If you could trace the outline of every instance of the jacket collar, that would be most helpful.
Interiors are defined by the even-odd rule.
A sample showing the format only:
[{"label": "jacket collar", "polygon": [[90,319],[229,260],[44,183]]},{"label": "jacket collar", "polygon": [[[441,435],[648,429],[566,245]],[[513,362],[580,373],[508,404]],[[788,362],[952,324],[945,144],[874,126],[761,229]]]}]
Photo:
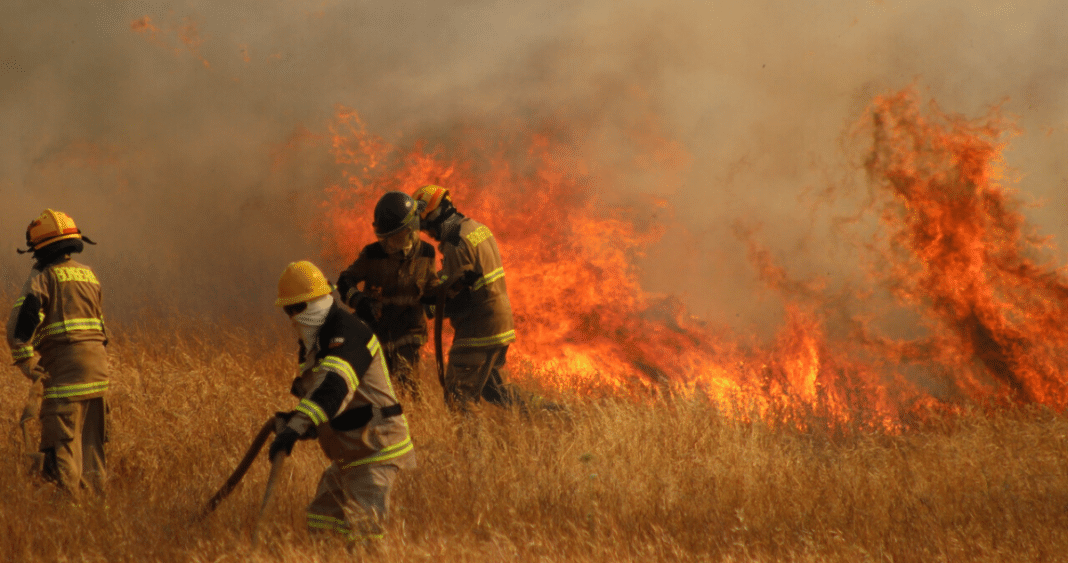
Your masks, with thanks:
[{"label": "jacket collar", "polygon": [[329,340],[338,332],[341,321],[341,310],[338,304],[338,300],[335,299],[319,331],[316,339],[318,348],[316,355],[318,357],[326,356],[325,351],[329,349],[328,344]]}]

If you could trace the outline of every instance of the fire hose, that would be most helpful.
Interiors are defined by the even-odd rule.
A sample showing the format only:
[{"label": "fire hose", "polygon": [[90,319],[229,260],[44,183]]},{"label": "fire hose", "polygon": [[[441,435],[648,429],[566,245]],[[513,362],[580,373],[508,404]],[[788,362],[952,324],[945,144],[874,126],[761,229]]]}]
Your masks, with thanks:
[{"label": "fire hose", "polygon": [[288,455],[285,451],[278,451],[271,460],[271,469],[258,515],[253,527],[251,538],[252,547],[255,547],[257,543],[257,535],[258,527],[262,519],[266,508],[272,495],[273,490],[285,460]]},{"label": "fire hose", "polygon": [[434,328],[435,350],[436,363],[439,383],[444,391],[445,388],[445,373],[443,347],[442,339],[444,311],[447,286],[443,283],[438,289],[435,310]]},{"label": "fire hose", "polygon": [[463,275],[464,276],[456,276],[439,285],[437,289],[434,324],[435,353],[439,383],[445,391],[445,368],[442,338],[444,314],[444,310],[448,291],[459,281],[464,280],[466,284],[470,285],[478,276]]},{"label": "fire hose", "polygon": [[[243,457],[233,472],[218,491],[209,499],[205,506],[194,520],[199,521],[208,516],[238,485],[248,470],[270,436],[276,429],[277,416],[273,416],[263,424]],[[273,481],[275,477],[275,465],[280,467],[281,463],[274,464],[272,459],[272,471],[264,501],[264,506],[273,486]]]}]

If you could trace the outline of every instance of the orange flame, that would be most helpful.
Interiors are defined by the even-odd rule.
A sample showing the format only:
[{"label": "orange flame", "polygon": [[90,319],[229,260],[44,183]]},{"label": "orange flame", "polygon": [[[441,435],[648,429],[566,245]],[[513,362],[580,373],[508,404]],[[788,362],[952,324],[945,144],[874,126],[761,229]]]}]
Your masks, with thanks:
[{"label": "orange flame", "polygon": [[164,24],[166,31],[154,24],[152,18],[147,15],[131,21],[130,30],[145,36],[150,43],[170,50],[177,56],[181,56],[181,48],[164,37],[173,32],[178,41],[182,45],[206,68],[210,68],[210,63],[199,54],[199,49],[203,42],[203,38],[199,34],[197,21],[185,16],[179,20],[169,21]]},{"label": "orange flame", "polygon": [[[735,413],[804,424],[812,414],[832,422],[897,429],[912,415],[932,408],[953,409],[901,375],[903,362],[925,362],[955,375],[954,384],[978,401],[1005,392],[1003,385],[981,385],[978,369],[990,372],[1020,400],[1063,406],[1066,391],[1055,375],[1067,365],[1054,345],[1068,337],[1065,304],[1068,288],[1058,274],[1025,258],[1030,242],[1022,233],[1022,219],[992,174],[1002,146],[989,140],[1002,132],[993,121],[977,128],[960,119],[921,117],[908,93],[875,100],[874,144],[866,166],[875,185],[889,188],[881,217],[892,236],[890,283],[897,296],[951,330],[922,341],[893,341],[863,328],[859,338],[831,341],[824,329],[823,289],[817,283],[797,284],[755,245],[750,253],[768,284],[788,294],[803,293],[817,305],[788,305],[785,324],[771,345],[742,344],[744,339],[691,318],[678,300],[643,291],[636,263],[665,232],[660,225],[646,225],[632,209],[609,206],[595,194],[615,180],[591,176],[595,163],[585,162],[550,127],[508,142],[491,142],[472,131],[448,148],[417,141],[402,149],[368,133],[357,113],[342,107],[331,129],[333,154],[343,169],[343,183],[328,188],[322,226],[326,260],[343,268],[372,237],[369,216],[380,194],[390,190],[411,191],[429,183],[448,186],[460,211],[490,226],[500,243],[519,339],[513,346],[513,361],[544,386],[593,392],[699,394]],[[670,166],[689,161],[673,143],[663,143],[675,156],[646,158],[637,166]],[[671,209],[667,201],[651,198],[646,205]]]},{"label": "orange flame", "polygon": [[[890,235],[887,257],[894,266],[889,278],[896,295],[904,302],[917,307],[928,317],[936,333],[930,339],[893,343],[903,358],[932,360],[957,374],[956,386],[979,401],[991,393],[1013,401],[1064,407],[1068,394],[1063,375],[1068,367],[1068,279],[1051,265],[1035,262],[1042,249],[1041,241],[1030,233],[1016,201],[1002,181],[1004,138],[1013,131],[996,110],[984,119],[974,123],[931,107],[931,117],[922,116],[914,92],[907,91],[877,99],[873,106],[874,148],[866,164],[868,172],[887,195],[882,215]],[[992,376],[998,384],[985,381]]]},{"label": "orange flame", "polygon": [[[344,169],[344,184],[330,187],[319,232],[325,233],[326,257],[339,269],[353,259],[363,245],[373,241],[368,217],[379,196],[389,190],[411,191],[428,183],[448,186],[460,211],[488,224],[500,242],[519,339],[513,346],[515,362],[528,366],[529,376],[550,387],[618,392],[700,393],[725,406],[763,413],[798,403],[815,412],[819,404],[846,403],[829,392],[846,362],[830,360],[815,316],[794,310],[773,351],[746,350],[721,332],[712,331],[688,315],[678,300],[649,294],[642,289],[636,263],[664,231],[658,224],[641,228],[633,210],[606,205],[587,187],[599,181],[581,173],[592,168],[556,141],[552,130],[526,136],[524,152],[509,151],[510,143],[493,144],[482,141],[447,152],[442,148],[429,149],[420,141],[404,151],[368,134],[355,111],[341,109],[333,126],[333,153]],[[877,400],[852,398],[852,407],[873,405]],[[649,206],[668,208],[664,199],[649,199]],[[850,383],[865,388],[874,385],[857,380]],[[852,415],[840,413],[833,417],[845,421]],[[876,411],[880,420],[887,416],[882,407]]]}]

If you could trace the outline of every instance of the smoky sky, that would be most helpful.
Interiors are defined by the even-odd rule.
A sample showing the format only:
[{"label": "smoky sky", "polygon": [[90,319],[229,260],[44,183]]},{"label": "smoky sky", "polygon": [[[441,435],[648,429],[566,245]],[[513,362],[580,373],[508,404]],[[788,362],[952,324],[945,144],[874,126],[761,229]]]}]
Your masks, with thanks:
[{"label": "smoky sky", "polygon": [[[727,2],[553,0],[533,3],[467,0],[380,2],[324,0],[57,2],[7,1],[0,10],[0,266],[8,292],[22,284],[30,262],[14,253],[23,243],[25,225],[46,207],[67,211],[98,244],[83,255],[108,284],[109,314],[121,317],[166,308],[269,310],[276,277],[288,261],[317,258],[321,250],[306,226],[315,221],[324,188],[341,180],[323,137],[339,105],[359,111],[371,133],[387,138],[429,136],[447,144],[452,126],[473,122],[515,128],[548,119],[576,129],[574,148],[592,162],[592,174],[614,178],[606,200],[627,203],[629,195],[666,198],[665,237],[641,264],[649,291],[679,293],[697,316],[742,325],[772,317],[778,304],[756,289],[760,284],[733,227],[740,221],[796,275],[850,275],[852,258],[829,227],[835,216],[856,212],[849,197],[818,208],[812,195],[830,185],[858,181],[856,140],[845,134],[875,96],[912,86],[947,111],[977,117],[998,103],[1021,127],[1006,156],[1020,177],[1018,189],[1029,219],[1056,243],[1067,237],[1064,145],[1068,137],[1066,21],[1062,2],[1002,2],[895,1]],[[653,173],[633,166],[634,156],[668,147],[675,154]]]}]

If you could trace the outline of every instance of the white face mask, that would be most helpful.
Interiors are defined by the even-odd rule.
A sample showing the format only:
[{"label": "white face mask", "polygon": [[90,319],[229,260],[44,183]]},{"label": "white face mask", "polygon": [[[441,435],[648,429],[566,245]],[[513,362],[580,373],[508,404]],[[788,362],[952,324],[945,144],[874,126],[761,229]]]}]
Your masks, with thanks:
[{"label": "white face mask", "polygon": [[292,323],[299,337],[304,343],[306,347],[310,349],[314,343],[319,330],[323,323],[333,303],[333,297],[329,294],[308,302],[307,306],[303,311],[292,317]]},{"label": "white face mask", "polygon": [[292,324],[294,331],[299,340],[304,343],[306,349],[310,349],[311,347],[310,343],[314,342],[317,336],[319,327],[309,327],[294,321]]}]

